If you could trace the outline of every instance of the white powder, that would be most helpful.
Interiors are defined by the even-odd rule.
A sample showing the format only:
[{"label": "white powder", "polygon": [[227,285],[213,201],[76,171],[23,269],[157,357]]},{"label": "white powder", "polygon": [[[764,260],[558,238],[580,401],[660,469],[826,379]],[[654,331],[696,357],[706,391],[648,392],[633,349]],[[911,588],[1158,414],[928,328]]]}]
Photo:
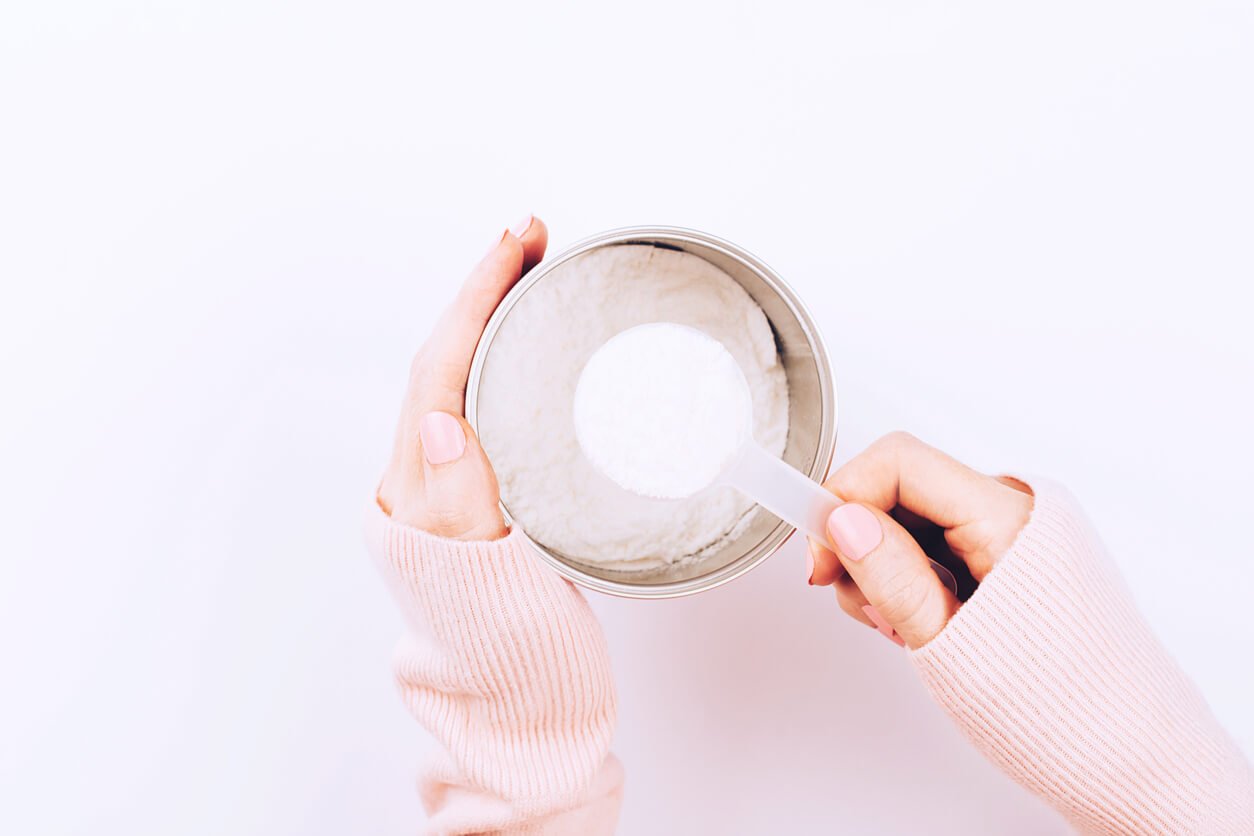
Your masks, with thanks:
[{"label": "white powder", "polygon": [[765,314],[737,283],[720,270],[697,256],[645,245],[620,245],[592,250],[559,266],[525,292],[497,332],[484,366],[477,405],[480,437],[498,475],[503,501],[513,517],[533,539],[577,562],[641,571],[694,556],[747,526],[757,509],[730,487],[712,486],[684,500],[653,500],[624,490],[597,470],[581,452],[574,428],[572,403],[580,374],[592,354],[614,335],[641,324],[663,321],[694,327],[722,343],[738,364],[752,393],[754,438],[776,456],[785,448],[788,422],[787,382]]},{"label": "white powder", "polygon": [[574,424],[579,445],[591,463],[621,486],[640,495],[676,499],[695,494],[719,478],[748,437],[752,406],[747,384],[735,360],[719,342],[692,328],[671,323],[655,323],[632,328],[611,338],[593,355],[581,373],[574,398]]}]

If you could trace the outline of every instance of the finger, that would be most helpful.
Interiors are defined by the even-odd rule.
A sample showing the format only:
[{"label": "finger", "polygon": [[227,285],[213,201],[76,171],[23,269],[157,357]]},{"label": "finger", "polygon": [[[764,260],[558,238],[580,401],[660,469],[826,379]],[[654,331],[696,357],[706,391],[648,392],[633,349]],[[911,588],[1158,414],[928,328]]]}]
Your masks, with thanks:
[{"label": "finger", "polygon": [[898,633],[911,648],[921,647],[938,634],[958,608],[959,602],[939,581],[921,548],[896,521],[879,509],[865,504],[851,502],[838,507],[828,518],[828,534],[835,553],[874,611],[865,614],[874,621],[879,618]]},{"label": "finger", "polygon": [[542,258],[547,244],[547,228],[540,219],[528,215],[511,229],[505,231],[467,278],[451,305],[440,318],[430,338],[415,359],[411,375],[412,410],[424,414],[428,411],[439,410],[462,414],[464,410],[464,390],[473,356],[486,324],[502,300],[527,269]]},{"label": "finger", "polygon": [[843,499],[868,504],[886,512],[898,505],[945,528],[961,525],[980,512],[979,502],[999,486],[993,479],[972,469],[907,433],[895,432],[883,437],[837,471],[827,482],[827,487]]},{"label": "finger", "polygon": [[411,369],[409,410],[421,414],[439,410],[461,415],[464,409],[464,390],[472,358],[480,337],[492,312],[521,276],[524,253],[520,240],[507,231],[476,266],[462,286],[450,307],[440,317],[430,337],[416,356]]},{"label": "finger", "polygon": [[465,356],[468,364],[482,331],[504,297],[523,274],[542,259],[547,245],[548,236],[547,227],[539,218],[528,215],[504,233],[476,267],[463,285],[453,304],[441,318],[440,325],[456,325],[449,331],[465,338],[459,343],[450,343],[444,347],[455,350],[461,356]]},{"label": "finger", "polygon": [[815,586],[824,586],[832,584],[845,574],[844,568],[835,554],[824,544],[819,543],[807,537],[808,561],[809,572],[808,579],[809,584]]},{"label": "finger", "polygon": [[906,433],[893,433],[881,439],[837,471],[825,485],[843,500],[859,502],[887,512],[898,506],[945,529],[945,537],[978,582],[984,578],[1011,543],[1031,508],[1031,494],[974,470]]},{"label": "finger", "polygon": [[904,640],[865,598],[861,591],[847,574],[835,583],[836,597],[841,608],[854,619],[875,630],[899,646],[904,646]]},{"label": "finger", "polygon": [[869,604],[861,607],[861,610],[870,621],[873,627],[881,634],[900,647],[906,647],[906,642],[902,637],[878,611],[874,606]]},{"label": "finger", "polygon": [[548,238],[547,226],[538,218],[533,215],[529,215],[511,227],[511,232],[522,242],[524,250],[523,273],[528,271],[542,260],[547,246]]},{"label": "finger", "polygon": [[913,536],[917,539],[920,532],[930,529],[944,531],[939,526],[922,516],[902,506],[898,506],[888,510],[889,514]]},{"label": "finger", "polygon": [[422,494],[398,504],[392,516],[399,521],[442,537],[470,540],[491,540],[504,536],[507,532],[499,506],[499,487],[493,470],[474,433],[462,417],[445,412],[434,411],[424,415],[418,422],[422,473],[422,480],[410,480],[411,489]]},{"label": "finger", "polygon": [[852,618],[870,627],[875,628],[875,624],[864,610],[869,604],[861,591],[850,577],[846,574],[835,582],[833,586],[838,603],[843,611]]}]

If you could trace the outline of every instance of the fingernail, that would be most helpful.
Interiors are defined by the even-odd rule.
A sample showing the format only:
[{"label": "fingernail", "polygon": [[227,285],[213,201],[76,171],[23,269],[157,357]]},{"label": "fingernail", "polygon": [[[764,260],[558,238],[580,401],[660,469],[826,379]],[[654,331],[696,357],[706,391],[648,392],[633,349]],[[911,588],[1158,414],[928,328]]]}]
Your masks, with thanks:
[{"label": "fingernail", "polygon": [[496,250],[504,239],[506,235],[510,234],[510,230],[507,229],[500,234],[487,250],[484,255],[485,258]]},{"label": "fingernail", "polygon": [[807,583],[813,586],[813,577],[815,569],[815,563],[813,551],[813,546],[809,545],[807,549]]},{"label": "fingernail", "polygon": [[878,520],[872,512],[863,506],[853,503],[847,503],[835,509],[828,518],[827,526],[833,542],[843,557],[855,561],[861,560],[878,546],[882,539],[882,530]]},{"label": "fingernail", "polygon": [[887,636],[891,634],[893,629],[883,617],[879,614],[877,609],[871,605],[863,605],[862,610],[873,623],[877,630]]},{"label": "fingernail", "polygon": [[530,227],[533,221],[533,215],[530,213],[510,227],[510,233],[521,239]]},{"label": "fingernail", "polygon": [[419,434],[425,458],[432,465],[445,464],[459,459],[465,450],[466,440],[461,424],[454,416],[441,412],[432,412],[425,415],[420,421]]},{"label": "fingernail", "polygon": [[904,641],[878,612],[873,605],[864,605],[862,610],[873,623],[878,631],[887,638],[891,640],[899,646],[904,646]]}]

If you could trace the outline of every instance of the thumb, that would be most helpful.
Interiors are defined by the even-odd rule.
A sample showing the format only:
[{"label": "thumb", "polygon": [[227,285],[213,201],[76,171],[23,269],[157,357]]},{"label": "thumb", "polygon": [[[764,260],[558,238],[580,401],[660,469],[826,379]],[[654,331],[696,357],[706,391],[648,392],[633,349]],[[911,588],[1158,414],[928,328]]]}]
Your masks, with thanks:
[{"label": "thumb", "polygon": [[475,434],[463,418],[446,412],[433,411],[423,415],[419,422],[418,431],[422,467],[421,484],[413,486],[421,493],[421,501],[405,503],[412,518],[402,522],[446,538],[472,540],[488,540],[500,538],[507,533],[499,506],[499,488],[494,472]]},{"label": "thumb", "polygon": [[835,552],[851,578],[883,621],[893,628],[911,648],[919,648],[937,635],[960,606],[957,600],[941,582],[931,568],[927,557],[919,545],[900,524],[879,509],[856,503],[846,503],[835,509],[827,520],[827,532]]}]

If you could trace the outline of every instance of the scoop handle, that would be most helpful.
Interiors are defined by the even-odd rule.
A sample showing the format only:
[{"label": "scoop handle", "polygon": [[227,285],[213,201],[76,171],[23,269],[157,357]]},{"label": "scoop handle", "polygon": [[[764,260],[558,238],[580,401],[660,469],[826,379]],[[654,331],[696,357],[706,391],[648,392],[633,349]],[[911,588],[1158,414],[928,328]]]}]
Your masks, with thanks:
[{"label": "scoop handle", "polygon": [[[831,512],[844,503],[833,494],[750,439],[724,474],[721,480],[756,502],[781,519],[820,543],[827,543],[826,522]],[[957,579],[946,567],[929,558],[932,567],[944,585],[957,595]]]}]

